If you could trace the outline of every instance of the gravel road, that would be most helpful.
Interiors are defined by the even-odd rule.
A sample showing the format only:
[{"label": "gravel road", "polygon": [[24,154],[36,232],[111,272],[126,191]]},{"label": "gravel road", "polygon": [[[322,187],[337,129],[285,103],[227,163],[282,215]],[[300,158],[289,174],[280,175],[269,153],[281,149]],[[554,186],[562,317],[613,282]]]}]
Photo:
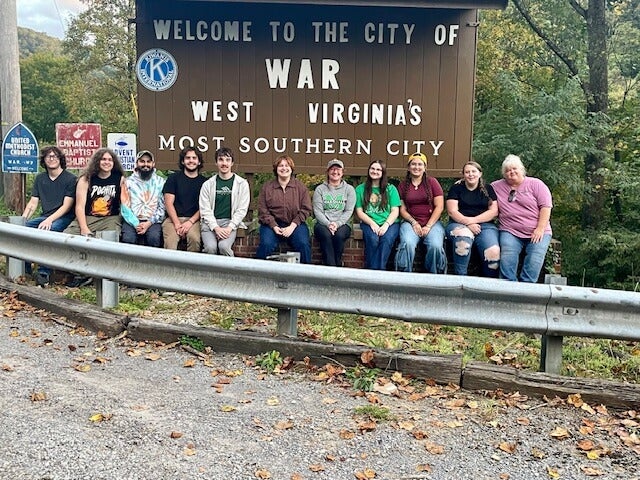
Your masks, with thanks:
[{"label": "gravel road", "polygon": [[[400,387],[395,396],[377,392],[362,396],[324,370],[306,372],[301,364],[281,374],[269,375],[255,367],[253,358],[213,353],[204,359],[183,350],[180,346],[136,343],[126,338],[100,339],[86,331],[62,325],[50,314],[32,308],[4,294],[0,294],[0,479],[219,479],[223,480],[266,479],[523,479],[640,479],[640,412],[608,412],[603,407],[580,405],[580,398],[545,402],[514,395],[483,396],[439,386],[409,385],[399,376],[386,385]],[[363,407],[388,409],[390,419],[380,421],[359,413]]]}]

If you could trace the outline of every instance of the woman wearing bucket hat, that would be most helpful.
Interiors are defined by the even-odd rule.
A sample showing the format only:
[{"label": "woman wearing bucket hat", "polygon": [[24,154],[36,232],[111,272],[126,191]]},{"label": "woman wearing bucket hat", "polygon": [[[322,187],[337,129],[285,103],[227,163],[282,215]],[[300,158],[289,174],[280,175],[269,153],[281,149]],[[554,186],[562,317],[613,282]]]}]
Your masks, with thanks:
[{"label": "woman wearing bucket hat", "polygon": [[315,219],[314,235],[320,245],[323,263],[328,266],[341,266],[345,242],[351,236],[351,228],[349,224],[355,205],[355,189],[343,180],[344,170],[344,163],[338,159],[328,161],[326,180],[315,189],[312,202]]},{"label": "woman wearing bucket hat", "polygon": [[377,270],[385,270],[388,258],[398,236],[398,220],[400,200],[396,187],[388,183],[385,163],[379,160],[374,160],[369,164],[367,178],[365,183],[358,185],[355,190],[356,196],[356,213],[361,222],[361,226],[365,247],[365,268]]},{"label": "woman wearing bucket hat", "polygon": [[444,209],[444,194],[439,182],[426,174],[427,158],[425,154],[417,152],[409,156],[406,179],[398,187],[402,203],[399,211],[403,221],[400,227],[400,242],[396,256],[396,271],[412,272],[417,245],[421,242],[425,245],[426,251],[424,262],[425,271],[438,274],[445,273],[446,265],[446,255],[444,245],[445,230],[439,219]]}]

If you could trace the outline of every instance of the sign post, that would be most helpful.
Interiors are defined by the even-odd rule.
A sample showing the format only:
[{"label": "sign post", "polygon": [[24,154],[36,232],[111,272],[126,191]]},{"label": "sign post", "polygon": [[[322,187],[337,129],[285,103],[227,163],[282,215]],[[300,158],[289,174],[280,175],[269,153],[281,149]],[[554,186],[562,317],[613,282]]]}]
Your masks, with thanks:
[{"label": "sign post", "polygon": [[136,135],[129,133],[107,133],[107,146],[113,150],[118,156],[125,171],[133,171],[135,167],[137,150],[136,147]]}]

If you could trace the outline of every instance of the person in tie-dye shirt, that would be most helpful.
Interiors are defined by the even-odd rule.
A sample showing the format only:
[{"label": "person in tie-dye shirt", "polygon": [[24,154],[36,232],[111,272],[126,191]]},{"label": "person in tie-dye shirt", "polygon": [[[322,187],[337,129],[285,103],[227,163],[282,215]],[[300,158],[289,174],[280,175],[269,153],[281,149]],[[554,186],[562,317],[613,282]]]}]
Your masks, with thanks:
[{"label": "person in tie-dye shirt", "polygon": [[133,244],[143,240],[146,246],[161,247],[163,242],[162,223],[165,217],[165,210],[164,199],[162,191],[166,180],[157,174],[153,154],[146,149],[138,153],[134,173],[127,180],[130,200],[130,204],[125,206],[131,209],[132,216],[123,214],[122,237],[122,242]]}]

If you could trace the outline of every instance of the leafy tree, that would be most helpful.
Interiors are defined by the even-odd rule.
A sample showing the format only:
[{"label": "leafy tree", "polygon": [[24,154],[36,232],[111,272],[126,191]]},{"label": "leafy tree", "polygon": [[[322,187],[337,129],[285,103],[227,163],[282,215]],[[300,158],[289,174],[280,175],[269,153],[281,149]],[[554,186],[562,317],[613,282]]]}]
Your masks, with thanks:
[{"label": "leafy tree", "polygon": [[73,117],[85,121],[101,122],[107,131],[137,131],[137,120],[135,116],[136,84],[134,69],[136,59],[135,54],[135,34],[128,19],[135,17],[135,0],[81,0],[89,7],[72,20],[64,41],[64,50],[70,57],[79,74],[79,78],[75,93],[70,105],[70,112]]},{"label": "leafy tree", "polygon": [[68,81],[71,76],[71,64],[68,58],[60,55],[53,55],[45,50],[33,54],[21,61],[22,104],[23,108],[23,121],[30,126],[37,138],[51,144],[55,139],[55,123],[68,121],[69,113],[66,102],[72,95]]}]

